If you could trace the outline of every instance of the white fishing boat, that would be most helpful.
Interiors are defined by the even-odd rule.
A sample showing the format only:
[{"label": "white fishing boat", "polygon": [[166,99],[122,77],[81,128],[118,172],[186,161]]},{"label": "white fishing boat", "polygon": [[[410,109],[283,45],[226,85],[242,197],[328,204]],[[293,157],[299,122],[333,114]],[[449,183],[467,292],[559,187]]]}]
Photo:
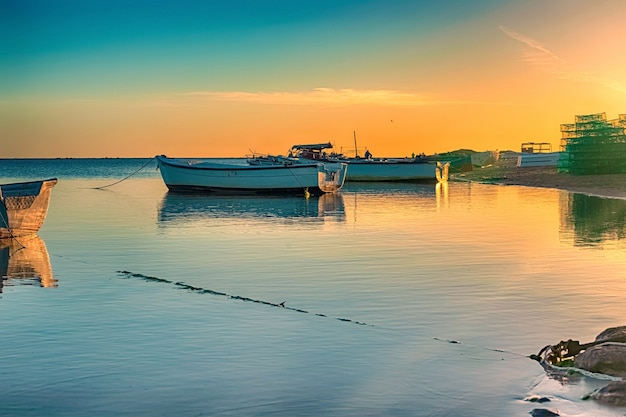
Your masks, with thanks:
[{"label": "white fishing boat", "polygon": [[367,152],[365,158],[355,157],[345,157],[344,155],[325,151],[332,149],[333,145],[330,142],[326,143],[293,145],[289,155],[303,161],[338,161],[348,164],[347,181],[381,182],[388,181],[435,182],[447,180],[449,163],[427,160],[419,157],[413,158],[374,158]]},{"label": "white fishing boat", "polygon": [[449,163],[433,162],[427,161],[391,159],[377,160],[371,160],[355,158],[347,160],[349,167],[347,181],[381,182],[392,181],[431,182],[446,181],[448,176],[448,169]]},{"label": "white fishing boat", "polygon": [[347,164],[315,162],[305,164],[287,160],[280,163],[265,163],[261,164],[247,163],[243,164],[225,163],[220,163],[216,161],[180,159],[170,158],[163,155],[156,157],[163,180],[170,191],[195,191],[236,194],[246,194],[250,193],[265,194],[294,194],[317,195],[324,193],[338,191],[343,185],[346,176]]},{"label": "white fishing boat", "polygon": [[34,234],[38,232],[42,225],[47,215],[51,191],[57,182],[56,178],[43,180],[5,184],[0,184],[0,238],[12,238]]}]

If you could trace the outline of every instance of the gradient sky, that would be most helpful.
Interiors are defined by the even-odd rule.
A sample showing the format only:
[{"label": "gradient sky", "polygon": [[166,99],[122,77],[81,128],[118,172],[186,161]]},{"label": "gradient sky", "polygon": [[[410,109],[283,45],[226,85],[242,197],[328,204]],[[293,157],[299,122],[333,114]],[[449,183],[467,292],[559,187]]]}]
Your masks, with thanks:
[{"label": "gradient sky", "polygon": [[522,141],[551,142],[555,151],[560,147],[560,123],[573,123],[575,115],[605,112],[610,120],[626,112],[626,0],[303,0],[229,1],[153,0],[0,0],[0,157],[150,157],[158,154],[195,157],[243,156],[250,153],[285,153],[292,144],[330,141],[343,151],[354,148],[353,130],[360,148],[369,148],[375,156],[403,156],[423,152],[428,154],[466,148],[477,150],[519,150]]}]

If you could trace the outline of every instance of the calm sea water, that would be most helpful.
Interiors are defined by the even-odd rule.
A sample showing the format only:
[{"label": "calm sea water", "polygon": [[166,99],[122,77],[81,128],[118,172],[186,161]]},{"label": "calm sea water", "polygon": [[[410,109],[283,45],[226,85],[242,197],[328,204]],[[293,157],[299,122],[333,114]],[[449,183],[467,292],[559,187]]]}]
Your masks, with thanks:
[{"label": "calm sea water", "polygon": [[[0,182],[58,176],[40,239],[27,240],[25,249],[4,245],[6,278],[0,294],[0,372],[0,416],[526,416],[534,408],[547,408],[569,416],[624,416],[625,408],[607,408],[581,398],[607,381],[577,375],[551,376],[527,356],[568,337],[586,342],[608,327],[626,324],[626,202],[544,189],[451,182],[443,186],[406,184],[347,184],[339,194],[312,198],[184,196],[168,193],[153,162],[146,159],[56,160],[0,160]],[[526,400],[535,394],[552,400],[540,405]],[[95,189],[115,182],[139,170],[128,179],[104,189]]]}]

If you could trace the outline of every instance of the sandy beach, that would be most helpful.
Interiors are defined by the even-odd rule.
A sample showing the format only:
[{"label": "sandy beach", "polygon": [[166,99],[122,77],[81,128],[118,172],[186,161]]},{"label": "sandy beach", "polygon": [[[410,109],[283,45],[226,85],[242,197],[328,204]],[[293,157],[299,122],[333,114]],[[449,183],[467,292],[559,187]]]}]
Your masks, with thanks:
[{"label": "sandy beach", "polygon": [[626,174],[588,175],[572,175],[568,173],[559,173],[556,167],[530,167],[520,168],[516,166],[516,159],[505,159],[483,168],[475,168],[470,172],[450,174],[450,181],[469,181],[507,185],[515,185],[558,189],[591,195],[613,198],[626,199]]}]

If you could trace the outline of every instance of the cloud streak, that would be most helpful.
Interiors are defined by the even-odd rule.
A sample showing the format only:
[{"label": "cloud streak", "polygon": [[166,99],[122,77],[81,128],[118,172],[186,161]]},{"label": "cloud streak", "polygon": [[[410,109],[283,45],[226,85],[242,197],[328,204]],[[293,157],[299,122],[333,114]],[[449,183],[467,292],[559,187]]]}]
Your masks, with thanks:
[{"label": "cloud streak", "polygon": [[504,26],[500,25],[499,27],[501,31],[511,38],[520,42],[524,44],[533,50],[546,56],[547,57],[551,58],[555,61],[560,61],[560,58],[553,52],[535,40],[513,31],[509,29]]},{"label": "cloud streak", "polygon": [[[298,92],[286,91],[260,92],[232,91],[196,91],[173,93],[151,97],[133,96],[113,100],[97,98],[70,98],[63,100],[54,100],[54,104],[93,106],[111,105],[129,107],[161,107],[165,108],[182,107],[192,107],[209,103],[226,102],[242,104],[280,105],[295,106],[331,106],[342,107],[363,105],[368,106],[411,107],[432,106],[450,104],[485,104],[481,102],[465,100],[446,100],[415,92],[405,92],[397,90],[374,90],[315,88],[311,90]],[[0,105],[12,103],[12,101],[0,98]],[[42,105],[51,104],[45,99],[36,101]]]},{"label": "cloud streak", "polygon": [[529,64],[550,73],[558,72],[558,67],[564,64],[563,60],[558,55],[536,40],[514,31],[500,24],[499,28],[505,35],[521,43],[526,47],[523,52],[523,60]]},{"label": "cloud streak", "polygon": [[561,58],[555,53],[539,42],[531,38],[510,29],[500,24],[499,29],[507,36],[525,45],[522,58],[526,62],[530,65],[555,76],[560,79],[576,82],[602,86],[609,89],[622,93],[626,93],[626,86],[617,80],[604,78],[594,74],[578,71],[572,68]]},{"label": "cloud streak", "polygon": [[442,103],[422,94],[392,90],[368,90],[346,89],[316,88],[310,91],[300,92],[262,92],[224,91],[220,92],[198,91],[179,94],[179,96],[201,98],[218,101],[241,102],[269,104],[298,105],[355,105],[359,104],[391,106],[419,106]]}]

